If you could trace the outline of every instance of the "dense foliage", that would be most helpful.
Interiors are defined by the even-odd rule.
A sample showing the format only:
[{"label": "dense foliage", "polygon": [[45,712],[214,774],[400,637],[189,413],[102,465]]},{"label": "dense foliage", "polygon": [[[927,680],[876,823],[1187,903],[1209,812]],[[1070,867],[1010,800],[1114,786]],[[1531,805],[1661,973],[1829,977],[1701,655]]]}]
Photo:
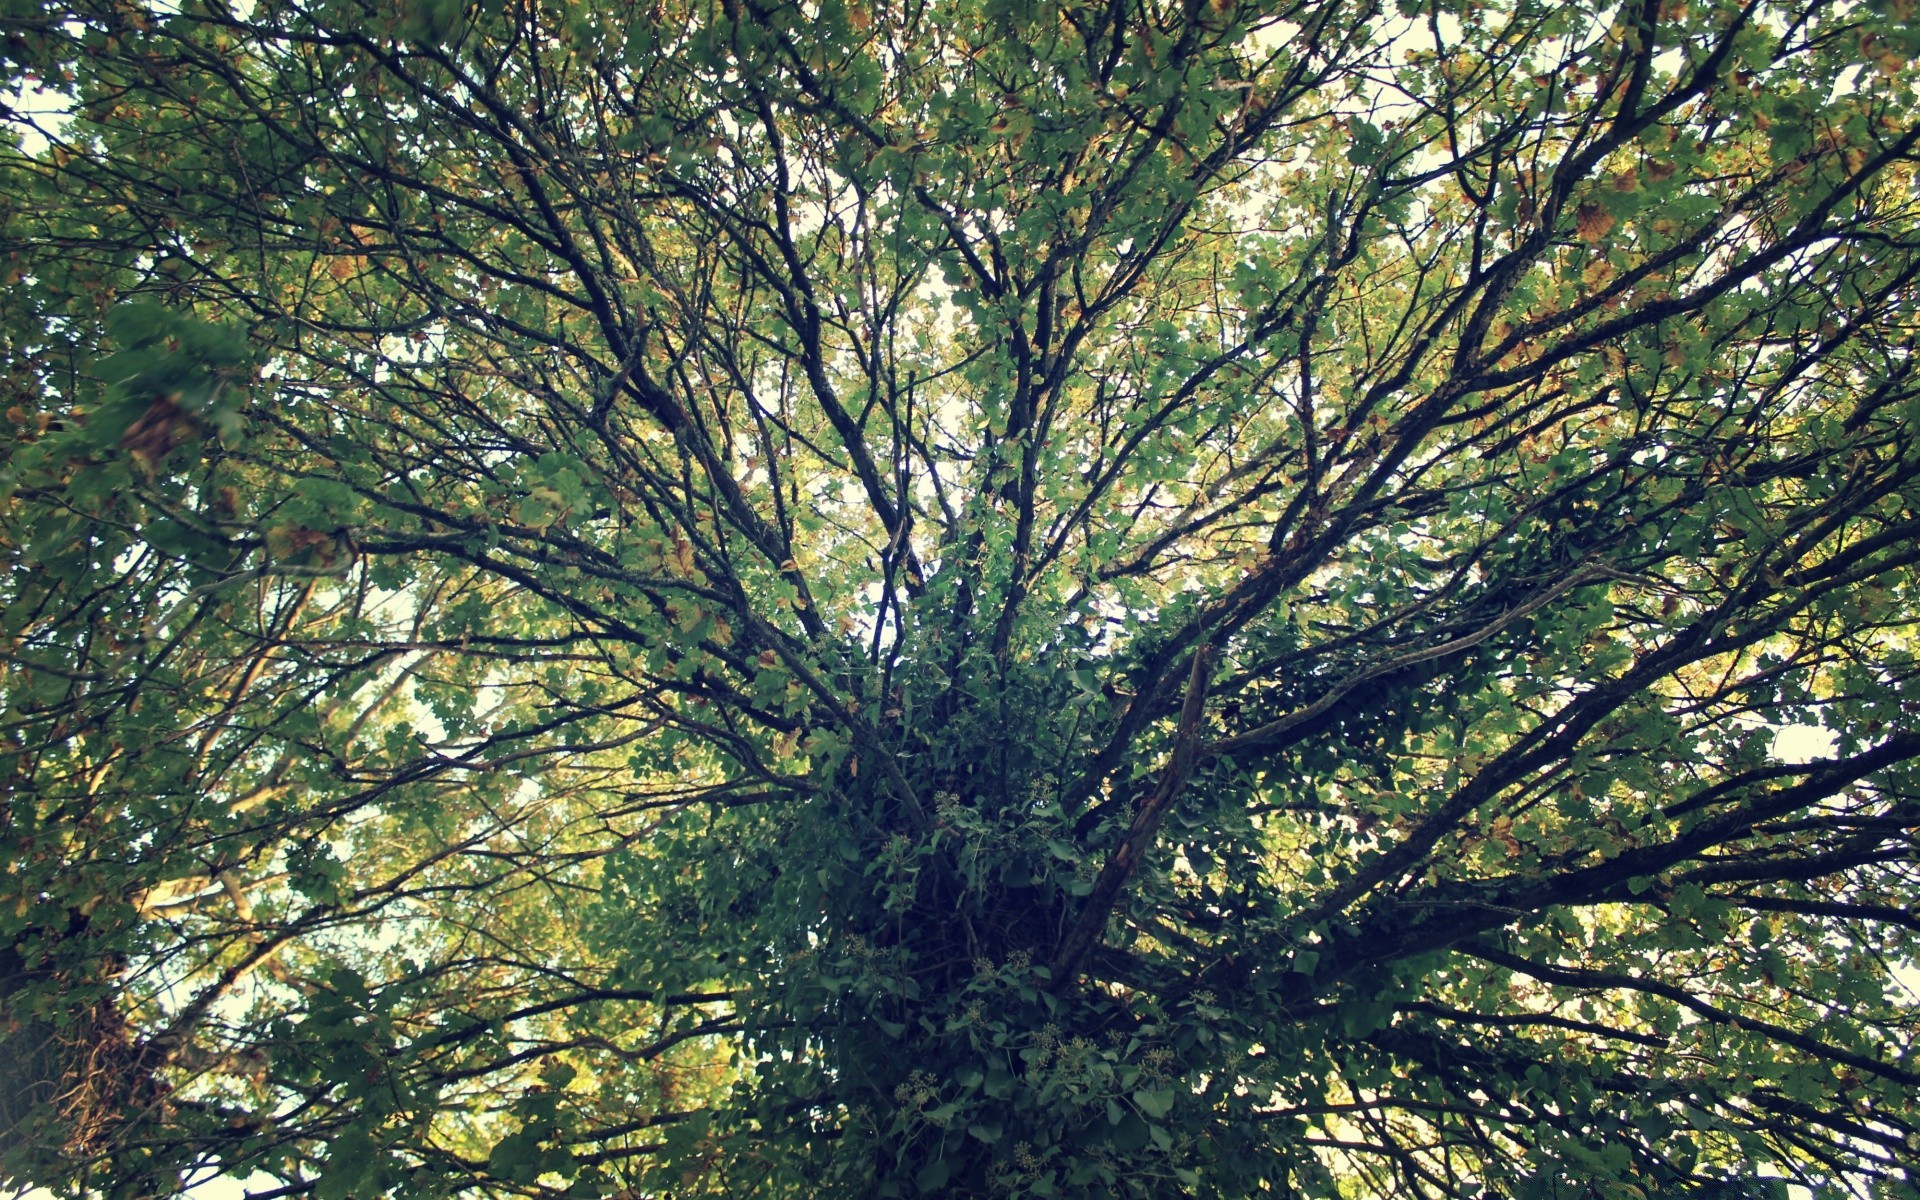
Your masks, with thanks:
[{"label": "dense foliage", "polygon": [[221,1171],[266,1196],[1734,1197],[1797,1181],[1818,1195],[1915,1196],[1920,1158],[1915,623],[1920,620],[1920,228],[1912,2],[1374,0],[418,0],[396,9],[353,0],[9,0],[0,10],[12,132],[0,152],[0,343],[6,354],[0,654],[2,1175],[74,1193],[149,1197]]}]

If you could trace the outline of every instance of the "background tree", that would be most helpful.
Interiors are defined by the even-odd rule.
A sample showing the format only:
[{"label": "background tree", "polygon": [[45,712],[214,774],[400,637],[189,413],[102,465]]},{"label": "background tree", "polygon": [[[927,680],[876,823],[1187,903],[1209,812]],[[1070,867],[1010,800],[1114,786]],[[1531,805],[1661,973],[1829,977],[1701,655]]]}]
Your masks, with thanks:
[{"label": "background tree", "polygon": [[1920,430],[1911,4],[1349,2],[528,3],[18,1],[0,14],[10,72],[67,98],[60,120],[15,111],[3,178],[10,445],[4,467],[6,870],[0,936],[8,1084],[39,1103],[0,1133],[14,1179],[133,1197],[223,1170],[269,1195],[1733,1196],[1781,1174],[1823,1195],[1913,1195],[1920,1134],[1913,984]]}]

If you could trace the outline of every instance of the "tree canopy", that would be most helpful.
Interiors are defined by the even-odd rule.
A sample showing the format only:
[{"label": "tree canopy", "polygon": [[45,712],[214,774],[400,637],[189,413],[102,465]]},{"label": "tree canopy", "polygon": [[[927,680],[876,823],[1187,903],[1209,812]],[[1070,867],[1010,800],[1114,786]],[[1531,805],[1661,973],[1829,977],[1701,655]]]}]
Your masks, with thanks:
[{"label": "tree canopy", "polygon": [[266,1197],[1572,1197],[1915,1196],[1920,1145],[1915,828],[1919,828],[1920,226],[1912,0],[1398,0],[408,0],[9,0],[0,11],[9,100],[0,176],[7,443],[0,469],[0,776],[6,780],[0,927],[0,1177],[81,1195],[157,1196],[221,1173]]}]

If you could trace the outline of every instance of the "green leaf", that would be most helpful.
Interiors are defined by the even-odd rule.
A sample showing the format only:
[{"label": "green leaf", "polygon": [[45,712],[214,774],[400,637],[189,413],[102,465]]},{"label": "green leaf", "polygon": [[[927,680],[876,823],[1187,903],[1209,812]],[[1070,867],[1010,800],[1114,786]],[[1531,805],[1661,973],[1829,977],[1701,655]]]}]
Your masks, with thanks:
[{"label": "green leaf", "polygon": [[923,1193],[934,1193],[946,1186],[951,1171],[945,1159],[939,1158],[926,1163],[915,1174],[915,1186]]},{"label": "green leaf", "polygon": [[1171,1109],[1175,1098],[1173,1090],[1169,1088],[1136,1090],[1132,1095],[1133,1101],[1146,1116],[1157,1120],[1166,1116]]}]

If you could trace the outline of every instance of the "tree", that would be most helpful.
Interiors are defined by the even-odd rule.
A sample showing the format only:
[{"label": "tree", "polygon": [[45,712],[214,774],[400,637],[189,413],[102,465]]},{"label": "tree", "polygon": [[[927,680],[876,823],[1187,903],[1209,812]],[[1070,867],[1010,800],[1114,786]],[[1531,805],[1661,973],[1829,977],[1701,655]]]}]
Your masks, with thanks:
[{"label": "tree", "polygon": [[1919,250],[1912,4],[1295,0],[620,3],[18,0],[0,14],[10,79],[48,87],[63,114],[16,104],[1,165],[10,441],[4,466],[6,890],[0,901],[8,1175],[77,1193],[145,1197],[223,1171],[266,1196],[1760,1196],[1787,1177],[1821,1195],[1913,1196],[1920,1121],[1914,985],[1920,507]]}]

